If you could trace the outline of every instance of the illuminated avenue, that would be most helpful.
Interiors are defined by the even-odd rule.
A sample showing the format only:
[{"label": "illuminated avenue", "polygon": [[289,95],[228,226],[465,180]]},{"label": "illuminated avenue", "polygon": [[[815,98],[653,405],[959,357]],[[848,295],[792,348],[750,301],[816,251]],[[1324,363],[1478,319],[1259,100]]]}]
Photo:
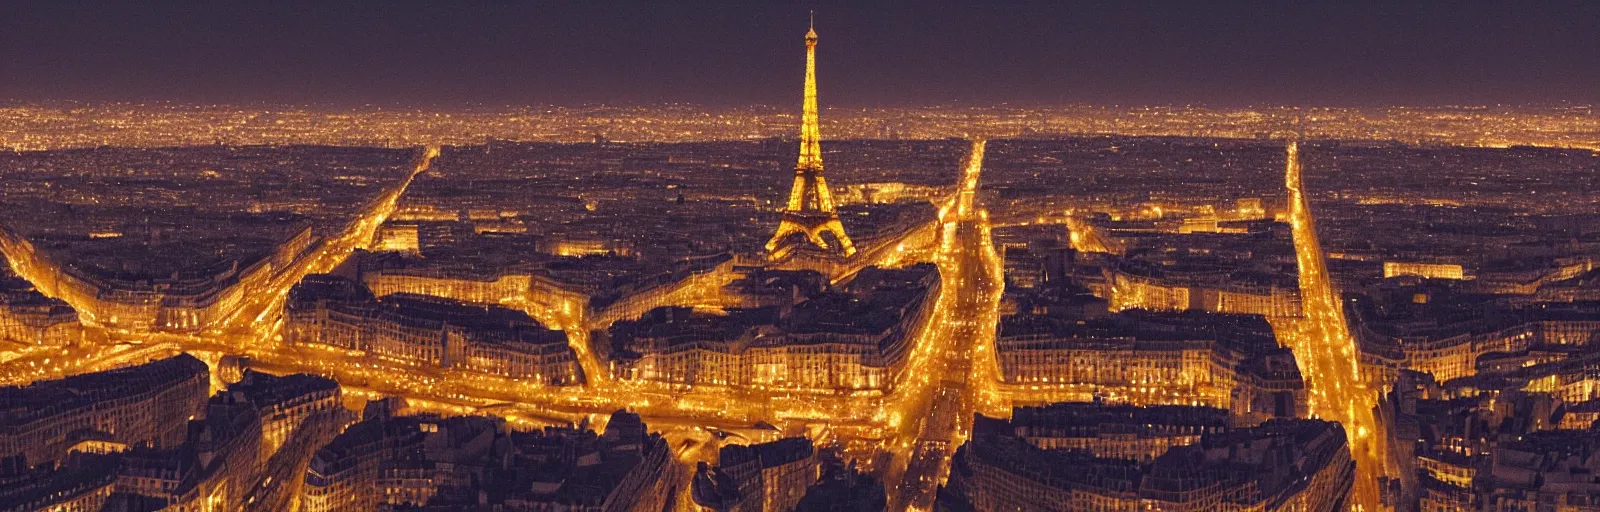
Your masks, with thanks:
[{"label": "illuminated avenue", "polygon": [[[1595,505],[1600,383],[1590,342],[1600,338],[1600,243],[1591,114],[1573,109],[1292,110],[931,108],[842,112],[818,108],[816,29],[808,31],[801,113],[598,108],[434,117],[425,123],[397,112],[282,111],[268,128],[251,109],[112,105],[68,111],[15,107],[0,125],[0,257],[0,454],[0,509],[9,510],[668,510],[1322,510],[1579,510]],[[1303,116],[1313,127],[1289,138],[1288,119]],[[98,115],[125,130],[85,128]]]},{"label": "illuminated avenue", "polygon": [[1298,141],[1290,140],[1287,147],[1285,184],[1289,194],[1289,222],[1292,227],[1304,318],[1287,320],[1285,343],[1296,352],[1308,385],[1308,401],[1314,415],[1345,424],[1358,474],[1352,496],[1352,505],[1357,509],[1376,510],[1382,506],[1376,488],[1378,477],[1387,472],[1386,447],[1380,440],[1387,438],[1387,428],[1376,419],[1377,394],[1363,374],[1357,345],[1346,323],[1343,306],[1332,283],[1318,237],[1309,202],[1304,191]]},{"label": "illuminated avenue", "polygon": [[898,507],[927,510],[932,508],[934,492],[947,473],[949,458],[966,437],[974,413],[979,411],[980,400],[993,400],[994,370],[993,340],[998,321],[1003,269],[990,241],[987,213],[974,203],[984,155],[985,141],[974,140],[957,193],[941,212],[939,245],[935,257],[943,280],[935,320],[926,328],[913,356],[911,380],[900,387],[897,407],[891,409],[890,446],[897,449],[886,481],[895,484],[890,504]]}]

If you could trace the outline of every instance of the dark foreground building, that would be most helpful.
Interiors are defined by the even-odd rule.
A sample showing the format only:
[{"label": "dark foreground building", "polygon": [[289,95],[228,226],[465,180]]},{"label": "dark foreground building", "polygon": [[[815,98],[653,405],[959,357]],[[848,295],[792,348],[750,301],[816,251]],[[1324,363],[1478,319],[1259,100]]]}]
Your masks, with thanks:
[{"label": "dark foreground building", "polygon": [[116,370],[34,383],[28,386],[0,388],[0,456],[23,456],[28,464],[33,465],[60,460],[73,446],[83,442],[102,441],[131,446],[168,447],[183,443],[188,420],[203,412],[209,389],[209,370],[205,363],[189,355],[180,356]]},{"label": "dark foreground building", "polygon": [[[1191,444],[1174,446],[1147,463],[1125,458],[1100,457],[1085,449],[1041,449],[1036,439],[1028,439],[1029,426],[979,416],[971,439],[957,451],[947,486],[941,492],[940,502],[946,509],[994,511],[1113,510],[1339,510],[1352,483],[1354,466],[1340,425],[1320,420],[1271,420],[1257,427],[1213,431],[1203,434]],[[1174,428],[1185,429],[1192,419],[1175,417]]]}]

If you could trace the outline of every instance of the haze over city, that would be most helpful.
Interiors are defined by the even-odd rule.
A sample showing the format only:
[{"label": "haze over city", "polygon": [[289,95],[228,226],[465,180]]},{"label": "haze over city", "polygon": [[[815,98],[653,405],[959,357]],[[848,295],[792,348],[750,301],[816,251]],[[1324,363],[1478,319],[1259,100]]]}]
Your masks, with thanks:
[{"label": "haze over city", "polygon": [[1397,106],[1595,103],[1600,79],[1600,8],[1588,2],[1551,2],[1530,9],[1478,3],[1295,2],[1188,3],[958,2],[917,3],[799,2],[602,3],[568,2],[449,3],[404,1],[373,4],[320,3],[227,5],[43,2],[13,3],[0,25],[0,99],[359,106],[424,107],[685,103],[715,107],[792,104],[795,55],[778,35],[814,10],[830,40],[819,48],[829,107],[907,107],[950,103],[1048,105]]},{"label": "haze over city", "polygon": [[517,511],[1594,510],[1600,501],[1600,121],[1591,108],[1600,86],[1599,10],[1593,4],[1133,3],[401,3],[367,5],[19,3],[0,22],[0,511]]}]

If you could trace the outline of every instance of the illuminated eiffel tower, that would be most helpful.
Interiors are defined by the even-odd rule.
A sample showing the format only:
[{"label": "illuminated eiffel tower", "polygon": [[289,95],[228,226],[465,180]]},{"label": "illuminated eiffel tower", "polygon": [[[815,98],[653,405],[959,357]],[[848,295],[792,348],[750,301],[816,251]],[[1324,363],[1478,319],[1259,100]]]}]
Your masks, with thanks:
[{"label": "illuminated eiffel tower", "polygon": [[813,26],[806,35],[807,55],[800,151],[792,190],[778,229],[766,246],[770,259],[780,259],[786,256],[800,243],[799,238],[826,251],[837,251],[848,257],[857,252],[840,221],[824,176],[820,145],[814,51],[818,38]]}]

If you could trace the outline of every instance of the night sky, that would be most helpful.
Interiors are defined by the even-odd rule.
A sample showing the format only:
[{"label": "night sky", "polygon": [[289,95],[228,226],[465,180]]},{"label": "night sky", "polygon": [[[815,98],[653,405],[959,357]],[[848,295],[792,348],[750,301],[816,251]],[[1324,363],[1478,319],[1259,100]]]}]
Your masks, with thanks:
[{"label": "night sky", "polygon": [[0,14],[0,100],[31,102],[48,100],[197,102],[443,107],[489,105],[686,102],[714,106],[799,104],[807,11],[817,10],[821,102],[834,107],[909,106],[957,102],[968,104],[1029,104],[1380,105],[1600,103],[1600,2],[1419,4],[1408,2],[1179,2],[1061,5],[1055,2],[687,2],[592,3],[588,2],[369,2],[365,6],[221,2],[149,7],[125,2],[55,2],[8,4]]}]

